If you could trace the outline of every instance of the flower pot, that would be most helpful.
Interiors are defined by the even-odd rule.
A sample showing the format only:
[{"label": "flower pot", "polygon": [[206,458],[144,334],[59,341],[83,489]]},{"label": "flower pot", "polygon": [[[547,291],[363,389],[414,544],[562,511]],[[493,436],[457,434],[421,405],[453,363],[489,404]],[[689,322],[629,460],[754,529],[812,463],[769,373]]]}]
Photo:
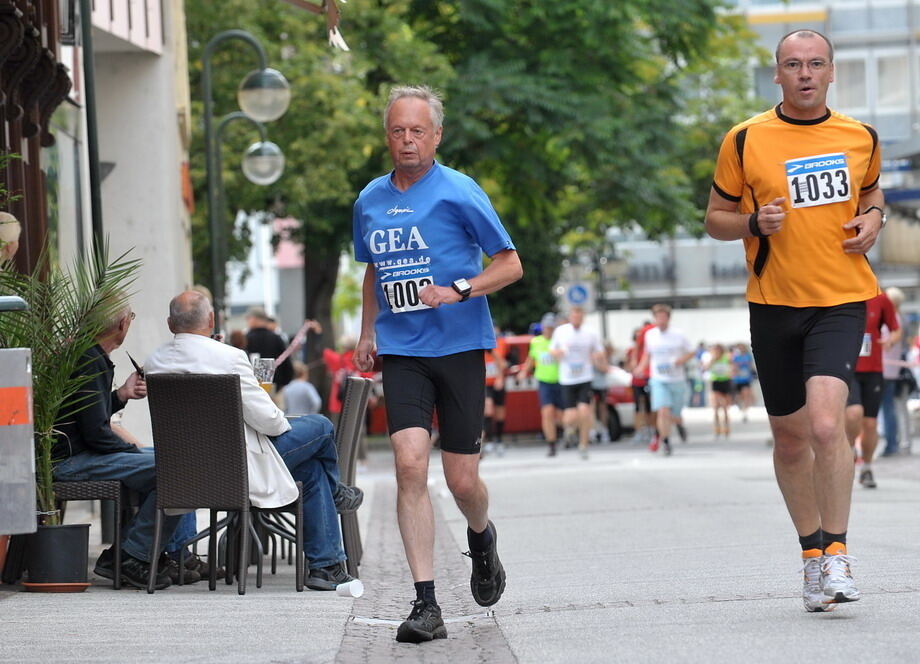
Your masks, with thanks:
[{"label": "flower pot", "polygon": [[86,583],[88,574],[88,545],[90,524],[70,524],[53,526],[38,526],[37,531],[29,536],[26,564],[29,572],[29,582],[34,583]]}]

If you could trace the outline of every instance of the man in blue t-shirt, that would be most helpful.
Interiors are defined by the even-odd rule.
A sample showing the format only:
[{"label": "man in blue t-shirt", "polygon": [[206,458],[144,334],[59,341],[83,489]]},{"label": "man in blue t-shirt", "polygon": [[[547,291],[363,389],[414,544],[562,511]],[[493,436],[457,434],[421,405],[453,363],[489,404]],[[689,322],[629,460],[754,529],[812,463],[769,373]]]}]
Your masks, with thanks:
[{"label": "man in blue t-shirt", "polygon": [[[447,484],[467,521],[472,567],[471,588],[474,599],[483,607],[497,603],[505,587],[505,574],[497,554],[497,537],[494,524],[488,519],[488,492],[478,473],[485,386],[484,350],[496,344],[486,296],[522,277],[521,261],[487,196],[472,179],[433,160],[442,135],[443,108],[440,98],[426,86],[393,88],[383,119],[394,170],[367,185],[355,203],[353,221],[355,258],[367,264],[363,287],[362,331],[353,359],[362,372],[372,369],[374,349],[383,359],[383,378],[388,424],[395,460],[398,491],[398,521],[417,595],[410,616],[398,627],[397,641],[417,643],[447,636],[435,595],[433,563],[434,517],[426,481],[434,408],[438,414],[443,466]],[[482,266],[483,251],[493,259],[485,270]]]}]

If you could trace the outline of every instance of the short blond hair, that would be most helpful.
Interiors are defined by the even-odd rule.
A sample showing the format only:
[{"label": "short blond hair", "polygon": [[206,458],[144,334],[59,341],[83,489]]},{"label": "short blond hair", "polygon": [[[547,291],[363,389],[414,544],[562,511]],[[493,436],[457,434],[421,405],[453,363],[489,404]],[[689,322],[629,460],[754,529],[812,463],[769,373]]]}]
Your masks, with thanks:
[{"label": "short blond hair", "polygon": [[905,298],[904,292],[900,288],[896,287],[890,287],[885,290],[885,293],[889,299],[896,308],[900,306],[903,302]]}]

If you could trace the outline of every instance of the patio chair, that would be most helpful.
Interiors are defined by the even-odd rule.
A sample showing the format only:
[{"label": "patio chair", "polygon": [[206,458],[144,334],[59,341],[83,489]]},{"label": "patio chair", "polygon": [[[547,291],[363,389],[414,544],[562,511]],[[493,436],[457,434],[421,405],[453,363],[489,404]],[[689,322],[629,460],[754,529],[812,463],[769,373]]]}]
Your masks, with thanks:
[{"label": "patio chair", "polygon": [[[161,529],[165,509],[210,509],[209,548],[209,590],[216,589],[218,511],[235,512],[238,518],[237,532],[227,540],[230,546],[237,539],[238,566],[237,571],[239,595],[245,595],[251,538],[255,533],[250,517],[249,487],[245,437],[239,375],[189,374],[154,374],[146,376],[153,435],[156,447],[157,487],[157,505],[155,534],[150,557],[154,561],[161,547]],[[284,512],[293,514],[295,525],[296,590],[303,591],[304,576],[302,488],[298,482],[300,496],[290,505],[271,510],[263,508],[259,512]],[[147,593],[154,593],[155,569],[152,564]],[[233,572],[228,556],[227,575]]]},{"label": "patio chair", "polygon": [[[353,486],[355,482],[357,455],[360,439],[363,433],[368,397],[373,383],[372,379],[355,376],[349,376],[346,381],[342,411],[336,430],[336,441],[340,479],[346,485]],[[347,572],[358,579],[358,568],[364,553],[356,511],[342,513],[340,517],[344,548],[347,558]]]}]

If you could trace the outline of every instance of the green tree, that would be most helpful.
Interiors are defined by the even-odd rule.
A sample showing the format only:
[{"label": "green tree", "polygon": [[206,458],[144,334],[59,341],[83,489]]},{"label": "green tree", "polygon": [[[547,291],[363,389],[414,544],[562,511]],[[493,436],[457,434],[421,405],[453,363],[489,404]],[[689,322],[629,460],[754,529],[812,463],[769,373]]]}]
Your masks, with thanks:
[{"label": "green tree", "polygon": [[[522,250],[526,282],[535,277],[543,282],[533,292],[523,284],[490,297],[496,318],[520,326],[553,305],[551,286],[558,277],[562,255],[559,240],[571,228],[638,223],[653,235],[668,233],[678,224],[699,217],[698,180],[683,161],[690,149],[682,137],[687,128],[687,102],[696,93],[686,72],[696,72],[701,79],[711,66],[744,72],[733,57],[744,49],[733,44],[741,36],[738,23],[719,18],[717,0],[690,0],[679,3],[663,0],[577,0],[566,2],[505,2],[501,0],[414,1],[415,25],[440,45],[458,74],[447,85],[447,115],[442,152],[445,161],[495,186],[485,187]],[[748,84],[722,72],[707,79],[719,92],[743,98]],[[699,130],[694,156],[717,140],[725,128],[711,123]],[[705,172],[705,164],[695,164],[697,171]]]},{"label": "green tree", "polygon": [[[334,344],[331,312],[341,253],[351,244],[352,205],[363,185],[388,169],[380,119],[390,84],[411,79],[443,87],[453,72],[435,46],[414,30],[405,19],[410,3],[406,0],[345,5],[342,30],[352,50],[346,53],[328,47],[323,20],[285,3],[227,0],[219,3],[188,3],[187,10],[191,90],[200,91],[201,57],[206,42],[222,30],[243,26],[264,44],[271,65],[284,72],[292,87],[291,107],[281,119],[267,125],[269,136],[286,154],[285,174],[271,187],[256,187],[245,180],[231,151],[240,152],[256,138],[250,125],[241,122],[227,129],[224,179],[228,211],[224,221],[229,235],[235,210],[264,211],[296,218],[302,223],[299,235],[305,246],[306,316],[319,320],[325,330],[323,345]],[[217,52],[212,60],[215,106],[219,115],[236,110],[235,93],[239,80],[254,67],[254,58],[231,44]],[[210,284],[205,196],[203,145],[200,122],[195,123],[192,172],[198,206],[193,222],[193,247],[197,278]],[[249,245],[249,238],[236,234],[231,241],[230,259],[243,260]],[[200,119],[202,105],[199,92],[192,111]]]},{"label": "green tree", "polygon": [[[300,219],[305,246],[307,315],[320,320],[328,331],[340,255],[351,243],[351,209],[357,193],[373,178],[390,169],[380,124],[386,94],[393,83],[424,83],[445,91],[447,111],[440,159],[476,178],[489,195],[520,250],[525,270],[524,282],[489,297],[497,322],[520,330],[555,304],[551,288],[560,275],[561,239],[567,230],[638,223],[655,236],[701,217],[719,137],[744,109],[748,84],[746,66],[754,50],[740,20],[718,14],[718,0],[571,0],[552,2],[489,0],[383,0],[347,4],[343,9],[343,32],[353,51],[333,52],[326,43],[324,22],[283,3],[229,0],[221,3],[195,3],[187,6],[192,84],[199,89],[201,48],[218,31],[241,25],[261,39],[273,63],[291,80],[294,99],[286,116],[269,126],[270,137],[287,153],[286,173],[272,188],[258,188],[243,181],[235,158],[225,157],[228,210],[268,210]],[[221,50],[214,59],[216,106],[221,113],[236,109],[232,98],[239,80],[254,65],[231,48]],[[206,280],[207,238],[203,203],[195,219],[196,275]],[[228,147],[240,152],[252,138],[251,129],[241,124],[228,133]],[[198,159],[193,172],[202,204],[203,161]],[[232,256],[242,257],[248,239],[237,237]]]}]

